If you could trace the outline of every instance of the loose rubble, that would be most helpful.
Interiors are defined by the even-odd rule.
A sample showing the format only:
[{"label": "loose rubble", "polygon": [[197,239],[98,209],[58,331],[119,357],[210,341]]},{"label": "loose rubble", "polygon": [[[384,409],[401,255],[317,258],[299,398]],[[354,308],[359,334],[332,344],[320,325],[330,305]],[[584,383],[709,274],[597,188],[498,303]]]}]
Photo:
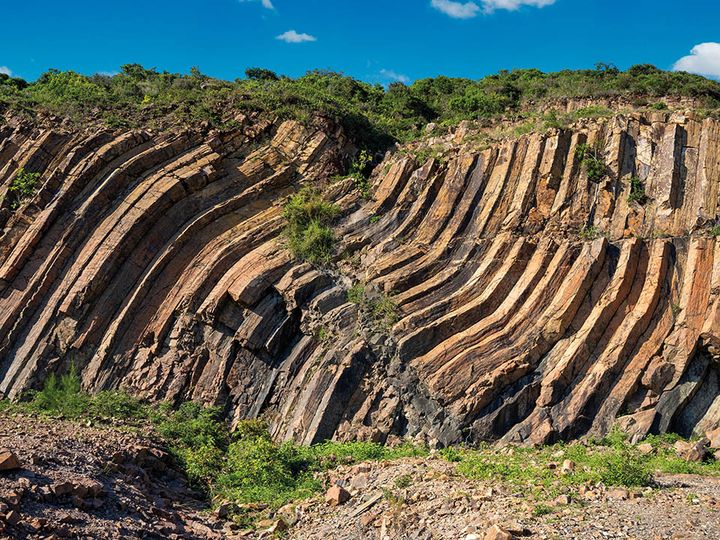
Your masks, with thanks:
[{"label": "loose rubble", "polygon": [[109,427],[97,428],[63,420],[25,416],[0,416],[0,446],[7,448],[0,453],[0,538],[25,539],[75,538],[90,539],[217,539],[229,537],[225,522],[212,516],[201,496],[190,488],[166,451],[146,435],[133,434]]}]

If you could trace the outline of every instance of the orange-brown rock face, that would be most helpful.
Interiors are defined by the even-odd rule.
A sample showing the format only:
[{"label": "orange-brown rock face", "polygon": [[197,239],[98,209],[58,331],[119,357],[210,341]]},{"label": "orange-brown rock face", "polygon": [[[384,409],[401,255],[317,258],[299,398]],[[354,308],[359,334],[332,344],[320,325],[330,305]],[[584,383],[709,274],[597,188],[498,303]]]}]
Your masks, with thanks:
[{"label": "orange-brown rock face", "polygon": [[[637,113],[505,141],[479,151],[462,142],[462,132],[438,141],[448,146],[444,159],[419,162],[405,152],[389,153],[372,175],[373,199],[362,200],[350,179],[329,182],[346,144],[341,134],[288,122],[278,125],[249,121],[232,133],[68,132],[9,123],[0,129],[0,389],[11,398],[74,362],[89,390],[120,387],[150,399],[191,399],[223,406],[233,419],[264,416],[276,437],[308,443],[332,437],[380,440],[404,434],[439,443],[486,439],[538,443],[608,432],[616,423],[635,437],[659,431],[703,432],[720,424],[720,248],[709,231],[720,213],[720,121],[660,112],[647,115]],[[322,269],[292,259],[281,240],[283,201],[301,184],[325,185],[325,194],[344,209],[334,229],[338,244],[335,265]],[[21,202],[7,190],[20,167],[41,174],[39,190]],[[581,144],[594,148],[607,170],[600,180],[590,178],[576,151]],[[347,290],[361,282],[365,298],[360,304],[348,301]],[[645,186],[646,201],[629,202],[632,182]],[[398,315],[378,317],[391,298]]]}]

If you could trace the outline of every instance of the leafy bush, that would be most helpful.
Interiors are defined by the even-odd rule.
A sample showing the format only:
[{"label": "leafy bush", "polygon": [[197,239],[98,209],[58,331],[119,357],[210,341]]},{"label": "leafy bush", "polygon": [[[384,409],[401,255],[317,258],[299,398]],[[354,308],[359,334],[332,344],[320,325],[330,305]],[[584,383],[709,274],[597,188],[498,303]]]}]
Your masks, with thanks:
[{"label": "leafy bush", "polygon": [[600,480],[607,485],[616,485],[630,487],[641,487],[649,485],[651,478],[651,472],[645,463],[643,463],[640,457],[630,452],[626,447],[616,452],[610,454],[604,458],[604,462],[600,470]]},{"label": "leafy bush", "polygon": [[22,204],[22,202],[29,198],[34,194],[40,177],[40,173],[34,172],[27,172],[24,168],[20,168],[11,182],[9,186],[8,191],[12,199],[11,208],[16,209]]},{"label": "leafy bush", "polygon": [[636,176],[632,176],[630,180],[630,192],[628,196],[628,202],[632,203],[636,203],[643,206],[647,200],[647,196],[645,190],[645,186],[643,182]]},{"label": "leafy bush", "polygon": [[276,73],[270,70],[261,68],[250,68],[245,71],[246,77],[251,80],[270,81],[275,81],[280,80]]},{"label": "leafy bush", "polygon": [[75,367],[71,366],[70,370],[59,378],[52,374],[48,377],[43,389],[34,395],[31,402],[31,407],[36,410],[56,415],[61,415],[67,418],[79,418],[90,413],[91,399],[89,395],[81,391],[81,383]]},{"label": "leafy bush", "polygon": [[[341,125],[361,147],[373,150],[385,149],[395,141],[404,141],[417,137],[428,122],[451,126],[462,120],[485,118],[517,113],[526,105],[560,98],[625,96],[629,99],[684,96],[698,99],[700,106],[712,109],[720,106],[720,83],[689,73],[661,71],[649,65],[634,66],[625,72],[600,64],[596,69],[547,73],[534,69],[503,71],[479,80],[439,77],[419,80],[409,85],[394,82],[387,89],[329,71],[315,70],[295,79],[279,75],[267,69],[254,67],[247,70],[244,78],[230,82],[207,77],[194,68],[189,74],[162,72],[135,64],[122,65],[120,74],[86,76],[70,71],[50,70],[33,83],[0,75],[0,104],[22,110],[49,110],[81,121],[93,115],[112,119],[113,125],[136,125],[147,122],[207,122],[216,127],[230,126],[238,111],[268,112],[282,119],[290,118],[305,122],[315,117],[329,118]],[[590,106],[575,113],[585,117],[605,116],[605,109]],[[546,121],[551,124],[561,120],[557,117]]]},{"label": "leafy bush", "polygon": [[578,160],[585,169],[589,180],[596,183],[603,179],[607,173],[607,167],[602,159],[598,150],[592,148],[586,144],[579,144],[576,148],[575,155]]},{"label": "leafy bush", "polygon": [[366,150],[361,150],[353,161],[350,167],[349,174],[353,179],[356,187],[359,191],[362,197],[366,199],[370,197],[370,185],[368,179],[372,165],[372,155]]},{"label": "leafy bush", "polygon": [[330,226],[339,212],[339,207],[324,200],[320,192],[314,188],[305,187],[298,193],[290,198],[284,209],[284,216],[287,222],[284,233],[288,241],[288,247],[297,258],[316,264],[330,262],[334,245],[334,235]]}]

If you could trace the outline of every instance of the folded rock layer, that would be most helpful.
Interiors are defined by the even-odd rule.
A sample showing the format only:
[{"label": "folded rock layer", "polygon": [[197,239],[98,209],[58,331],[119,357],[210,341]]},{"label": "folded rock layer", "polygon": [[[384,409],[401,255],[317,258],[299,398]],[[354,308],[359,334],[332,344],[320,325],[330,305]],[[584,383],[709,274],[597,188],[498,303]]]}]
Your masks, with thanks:
[{"label": "folded rock layer", "polygon": [[[440,444],[485,440],[540,443],[606,433],[616,424],[636,438],[655,432],[697,433],[720,424],[720,253],[713,230],[720,206],[720,121],[683,113],[632,113],[506,140],[478,150],[459,129],[444,139],[444,156],[421,159],[404,150],[389,152],[371,176],[372,198],[363,199],[352,178],[332,180],[350,144],[337,129],[246,119],[236,130],[220,133],[48,129],[12,120],[0,127],[0,390],[11,398],[40,385],[47,375],[76,365],[87,390],[122,388],[147,399],[193,400],[222,406],[233,420],[265,417],[275,437],[309,443],[331,438],[384,441],[400,435]],[[302,185],[316,185],[343,210],[334,227],[337,243],[335,263],[322,268],[293,259],[283,243],[283,203]],[[20,168],[41,174],[35,194],[22,200],[10,187]],[[589,173],[582,158],[590,148],[605,170],[601,177]],[[641,185],[645,196],[628,198]]]}]

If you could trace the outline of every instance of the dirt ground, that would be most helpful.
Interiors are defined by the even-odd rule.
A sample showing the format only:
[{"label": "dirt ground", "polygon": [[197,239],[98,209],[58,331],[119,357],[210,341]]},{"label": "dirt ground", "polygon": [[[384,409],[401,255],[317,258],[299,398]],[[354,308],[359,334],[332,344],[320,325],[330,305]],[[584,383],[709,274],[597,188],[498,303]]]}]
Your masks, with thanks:
[{"label": "dirt ground", "polygon": [[0,447],[14,450],[21,462],[21,470],[0,472],[0,538],[24,539],[57,538],[227,539],[281,537],[296,540],[395,540],[408,539],[437,540],[484,540],[493,524],[517,538],[560,539],[720,539],[720,479],[686,475],[656,476],[655,487],[635,490],[613,489],[599,485],[568,488],[557,499],[549,500],[516,491],[501,483],[469,480],[455,473],[455,465],[439,458],[413,458],[390,462],[343,466],[330,472],[326,482],[342,485],[350,494],[349,500],[337,506],[329,506],[323,496],[284,508],[279,514],[291,527],[281,532],[243,530],[230,521],[218,518],[197,493],[191,490],[165,450],[147,433],[132,432],[122,426],[98,427],[66,421],[22,416],[0,416]]},{"label": "dirt ground", "polygon": [[[570,490],[556,500],[539,502],[497,483],[470,481],[455,474],[454,465],[439,459],[412,459],[394,463],[374,464],[367,471],[350,468],[338,471],[337,479],[354,495],[348,502],[335,508],[329,508],[323,501],[308,507],[296,525],[290,529],[289,538],[300,540],[330,539],[347,540],[365,539],[482,540],[489,528],[495,525],[519,538],[560,539],[691,539],[720,538],[720,479],[683,475],[656,477],[656,487],[633,491],[595,486],[589,489]],[[359,511],[365,502],[380,497],[366,512]],[[409,484],[401,489],[396,486]]]}]

